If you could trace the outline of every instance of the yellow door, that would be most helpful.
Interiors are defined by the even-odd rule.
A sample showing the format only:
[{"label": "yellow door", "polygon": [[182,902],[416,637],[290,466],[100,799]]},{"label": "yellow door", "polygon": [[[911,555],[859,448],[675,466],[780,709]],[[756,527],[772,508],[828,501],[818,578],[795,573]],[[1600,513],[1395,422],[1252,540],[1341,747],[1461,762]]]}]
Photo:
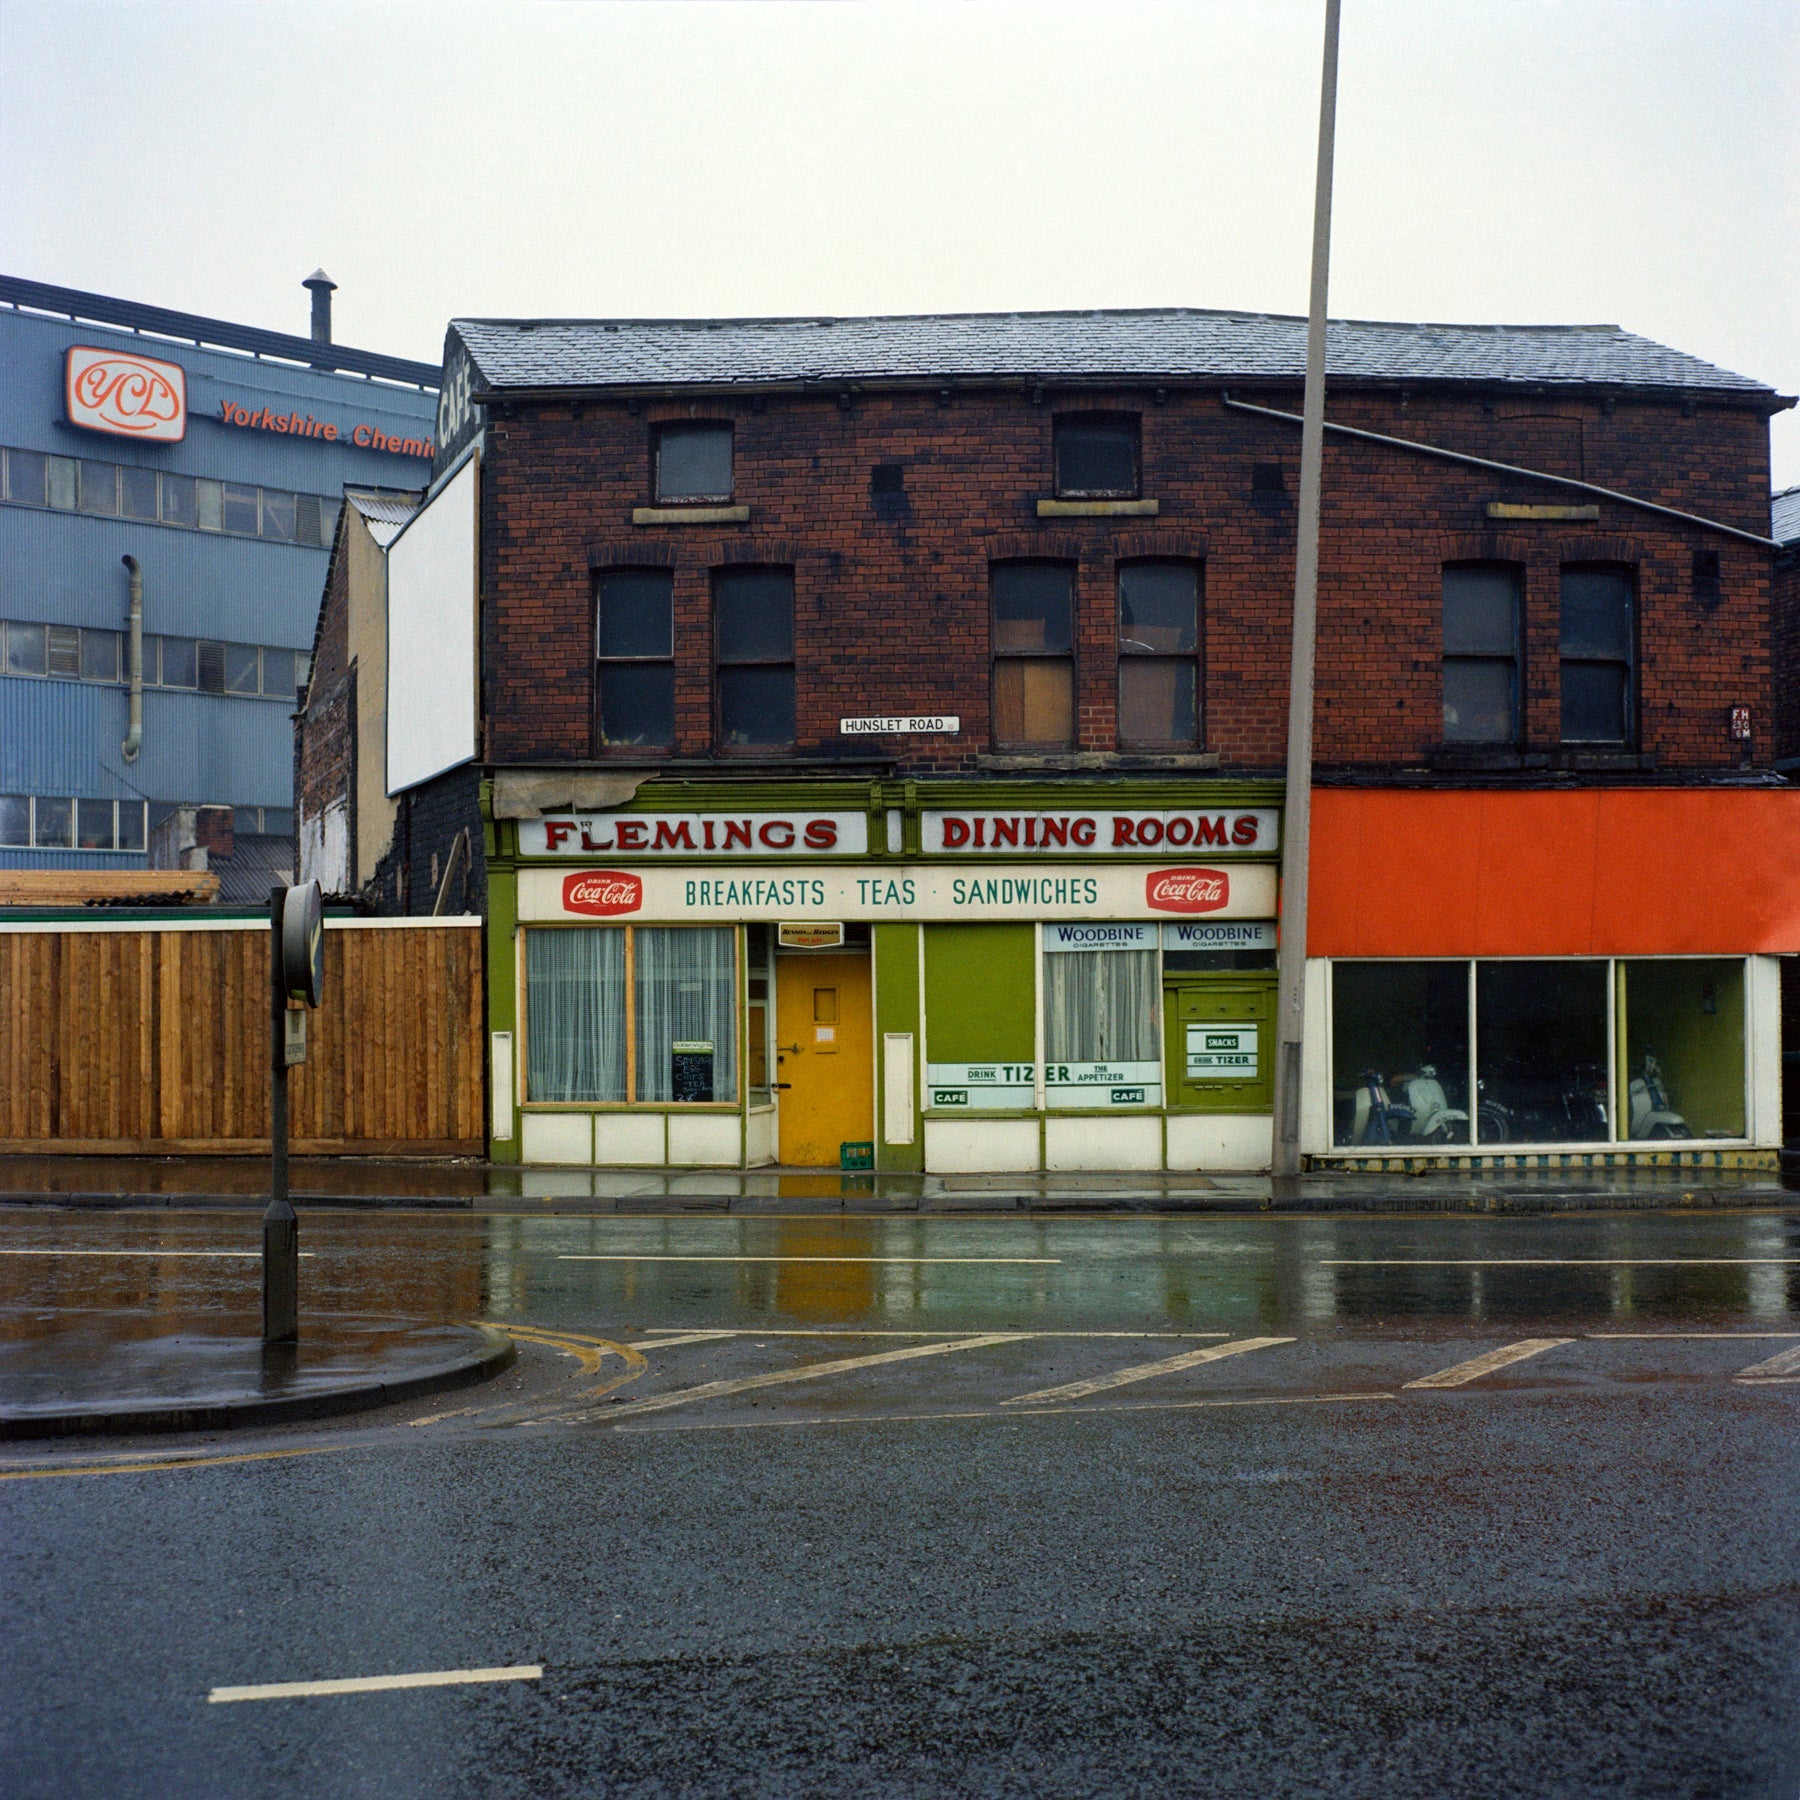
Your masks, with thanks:
[{"label": "yellow door", "polygon": [[776,957],[776,1033],[779,1093],[780,1161],[788,1165],[837,1167],[842,1143],[873,1140],[871,963],[868,955],[808,953]]}]

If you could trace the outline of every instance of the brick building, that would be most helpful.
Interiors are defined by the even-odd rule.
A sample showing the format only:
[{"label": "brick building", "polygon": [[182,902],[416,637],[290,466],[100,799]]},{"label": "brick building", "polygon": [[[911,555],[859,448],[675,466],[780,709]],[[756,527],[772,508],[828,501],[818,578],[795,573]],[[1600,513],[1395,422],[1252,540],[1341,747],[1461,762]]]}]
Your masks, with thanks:
[{"label": "brick building", "polygon": [[[1303,320],[1173,312],[697,323],[456,321],[448,336],[431,500],[390,547],[387,777],[411,910],[426,910],[460,854],[488,913],[495,1157],[602,1164],[825,1163],[864,1143],[884,1169],[1265,1167]],[[1766,421],[1787,402],[1766,387],[1616,329],[1339,324],[1332,327],[1320,597],[1306,1144],[1314,1157],[1767,1157],[1778,1140],[1778,953],[1800,949],[1793,799],[1776,767]]]}]

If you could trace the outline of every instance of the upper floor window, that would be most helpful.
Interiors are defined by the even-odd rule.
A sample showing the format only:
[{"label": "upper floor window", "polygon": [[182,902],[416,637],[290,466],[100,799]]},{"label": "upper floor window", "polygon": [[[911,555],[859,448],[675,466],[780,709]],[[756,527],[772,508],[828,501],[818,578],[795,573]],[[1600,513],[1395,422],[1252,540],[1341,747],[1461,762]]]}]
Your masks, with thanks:
[{"label": "upper floor window", "polygon": [[1064,748],[1074,742],[1074,674],[1073,647],[1074,569],[1062,563],[1015,563],[996,566],[992,572],[993,738],[997,746],[1024,748]]},{"label": "upper floor window", "polygon": [[654,455],[654,489],[657,502],[729,501],[733,493],[733,430],[729,424],[682,424],[661,426],[656,432]]},{"label": "upper floor window", "polygon": [[1124,564],[1118,571],[1118,736],[1122,745],[1138,747],[1191,747],[1199,741],[1199,568],[1191,563],[1145,562]]},{"label": "upper floor window", "polygon": [[1509,745],[1520,741],[1520,583],[1517,570],[1509,565],[1454,564],[1444,567],[1442,593],[1444,742]]},{"label": "upper floor window", "polygon": [[1055,490],[1060,498],[1136,498],[1140,488],[1139,425],[1134,415],[1072,414],[1058,417],[1054,425]]},{"label": "upper floor window", "polygon": [[787,749],[795,742],[794,592],[792,570],[745,568],[717,571],[714,581],[717,734],[720,747],[728,750]]},{"label": "upper floor window", "polygon": [[598,582],[596,633],[598,740],[607,747],[636,746],[666,748],[674,743],[674,682],[671,575],[670,571],[608,571]]},{"label": "upper floor window", "polygon": [[1634,740],[1634,597],[1631,573],[1619,568],[1567,566],[1561,574],[1561,736],[1563,743],[1627,746]]}]

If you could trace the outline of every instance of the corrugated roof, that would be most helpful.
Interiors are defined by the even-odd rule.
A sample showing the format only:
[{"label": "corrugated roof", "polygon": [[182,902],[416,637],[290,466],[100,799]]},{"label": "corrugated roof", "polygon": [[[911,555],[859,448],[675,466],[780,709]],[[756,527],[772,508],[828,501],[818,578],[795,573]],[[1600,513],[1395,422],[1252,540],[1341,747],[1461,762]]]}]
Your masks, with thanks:
[{"label": "corrugated roof", "polygon": [[382,492],[378,493],[346,488],[346,500],[363,516],[371,521],[400,525],[406,523],[418,509],[418,498]]},{"label": "corrugated roof", "polygon": [[1794,487],[1774,493],[1771,502],[1771,537],[1785,545],[1800,542],[1800,487]]},{"label": "corrugated roof", "polygon": [[[1182,309],[732,320],[455,320],[452,324],[488,389],[962,379],[1154,378],[1298,381],[1304,373],[1306,320],[1296,317]],[[1500,326],[1333,321],[1328,336],[1328,371],[1339,380],[1601,385],[1769,395],[1767,386],[1610,325]]]}]

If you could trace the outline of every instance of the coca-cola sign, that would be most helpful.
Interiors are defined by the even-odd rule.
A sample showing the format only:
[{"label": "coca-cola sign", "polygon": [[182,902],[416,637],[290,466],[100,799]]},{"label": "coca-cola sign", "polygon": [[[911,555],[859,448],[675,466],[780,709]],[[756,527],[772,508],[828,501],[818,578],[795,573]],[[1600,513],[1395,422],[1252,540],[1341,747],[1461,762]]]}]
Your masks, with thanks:
[{"label": "coca-cola sign", "polygon": [[180,365],[123,351],[77,346],[68,349],[66,361],[66,408],[69,423],[90,430],[156,443],[181,442],[185,435],[186,412],[185,371]]},{"label": "coca-cola sign", "polygon": [[1190,914],[1218,911],[1228,906],[1230,898],[1230,877],[1225,871],[1194,867],[1151,871],[1145,877],[1145,896],[1147,905],[1157,911]]},{"label": "coca-cola sign", "polygon": [[635,913],[641,909],[643,902],[643,880],[638,874],[613,870],[595,870],[565,876],[562,885],[562,903],[565,911],[600,917]]}]

